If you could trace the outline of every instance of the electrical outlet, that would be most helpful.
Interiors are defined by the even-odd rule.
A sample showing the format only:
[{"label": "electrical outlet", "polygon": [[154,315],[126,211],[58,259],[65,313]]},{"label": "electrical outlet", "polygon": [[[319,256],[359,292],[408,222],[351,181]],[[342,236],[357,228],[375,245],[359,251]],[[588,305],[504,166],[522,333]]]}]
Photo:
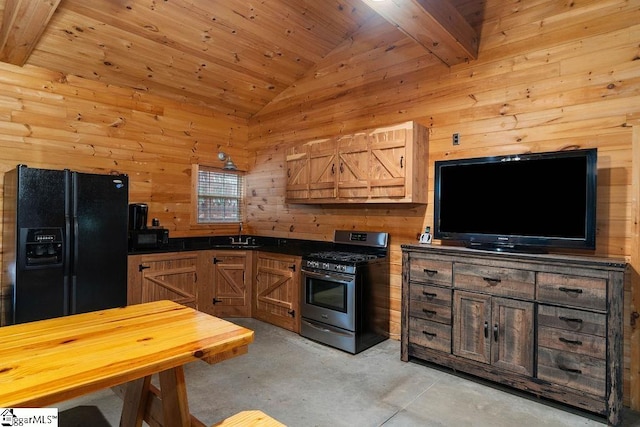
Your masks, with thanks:
[{"label": "electrical outlet", "polygon": [[458,133],[453,133],[452,136],[452,141],[453,145],[459,145],[460,139],[460,134]]}]

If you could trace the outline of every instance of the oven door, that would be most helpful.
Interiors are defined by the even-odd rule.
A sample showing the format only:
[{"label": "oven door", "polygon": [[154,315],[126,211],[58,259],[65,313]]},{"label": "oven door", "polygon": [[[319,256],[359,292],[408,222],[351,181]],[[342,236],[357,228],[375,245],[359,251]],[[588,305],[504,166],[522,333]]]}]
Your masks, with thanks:
[{"label": "oven door", "polygon": [[301,273],[303,287],[302,294],[301,317],[306,318],[351,331],[355,331],[355,275],[347,275],[331,272],[322,272],[313,270],[303,269]]}]

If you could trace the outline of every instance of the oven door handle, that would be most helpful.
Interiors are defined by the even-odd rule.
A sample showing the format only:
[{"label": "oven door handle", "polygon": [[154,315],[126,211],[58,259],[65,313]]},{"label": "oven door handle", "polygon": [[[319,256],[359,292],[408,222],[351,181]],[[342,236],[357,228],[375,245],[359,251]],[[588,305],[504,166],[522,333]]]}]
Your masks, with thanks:
[{"label": "oven door handle", "polygon": [[306,277],[321,279],[329,280],[333,282],[341,282],[347,284],[353,282],[354,278],[353,276],[349,276],[333,273],[328,274],[326,273],[319,273],[312,271],[303,269],[302,272]]},{"label": "oven door handle", "polygon": [[333,328],[323,327],[308,320],[304,319],[301,321],[308,326],[321,332],[326,333],[330,333],[343,335],[347,337],[351,336],[352,335],[348,333],[340,330],[336,328]]}]

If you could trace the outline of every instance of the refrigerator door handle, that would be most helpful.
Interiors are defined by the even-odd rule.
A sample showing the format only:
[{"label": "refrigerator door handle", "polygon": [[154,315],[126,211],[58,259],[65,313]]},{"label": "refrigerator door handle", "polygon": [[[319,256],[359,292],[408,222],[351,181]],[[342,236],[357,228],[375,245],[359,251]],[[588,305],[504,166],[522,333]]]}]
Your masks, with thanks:
[{"label": "refrigerator door handle", "polygon": [[78,240],[79,231],[78,212],[78,172],[71,172],[71,183],[72,181],[71,191],[72,195],[71,200],[71,211],[72,233],[72,239],[73,243],[72,252],[72,265],[70,270],[71,280],[70,296],[71,310],[70,314],[74,314],[77,313],[77,270],[79,253]]},{"label": "refrigerator door handle", "polygon": [[63,311],[64,315],[70,314],[70,300],[71,294],[70,290],[71,267],[72,266],[71,251],[72,211],[71,213],[72,206],[70,190],[72,183],[71,171],[65,170],[64,175],[65,190],[64,194],[65,212],[65,230],[63,238],[64,242],[63,269],[64,273],[63,294]]}]

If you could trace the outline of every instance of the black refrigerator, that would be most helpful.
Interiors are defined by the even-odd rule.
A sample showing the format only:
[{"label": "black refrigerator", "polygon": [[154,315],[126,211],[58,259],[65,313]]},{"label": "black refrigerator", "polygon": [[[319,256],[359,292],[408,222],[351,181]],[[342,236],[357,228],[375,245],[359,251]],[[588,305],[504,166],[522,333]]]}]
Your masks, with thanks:
[{"label": "black refrigerator", "polygon": [[[128,177],[124,175],[105,175],[82,173],[66,170],[37,169],[21,165],[5,174],[4,180],[3,219],[3,299],[11,308],[3,310],[3,324],[14,324],[127,305],[128,204]],[[4,295],[9,290],[10,296]]]}]

